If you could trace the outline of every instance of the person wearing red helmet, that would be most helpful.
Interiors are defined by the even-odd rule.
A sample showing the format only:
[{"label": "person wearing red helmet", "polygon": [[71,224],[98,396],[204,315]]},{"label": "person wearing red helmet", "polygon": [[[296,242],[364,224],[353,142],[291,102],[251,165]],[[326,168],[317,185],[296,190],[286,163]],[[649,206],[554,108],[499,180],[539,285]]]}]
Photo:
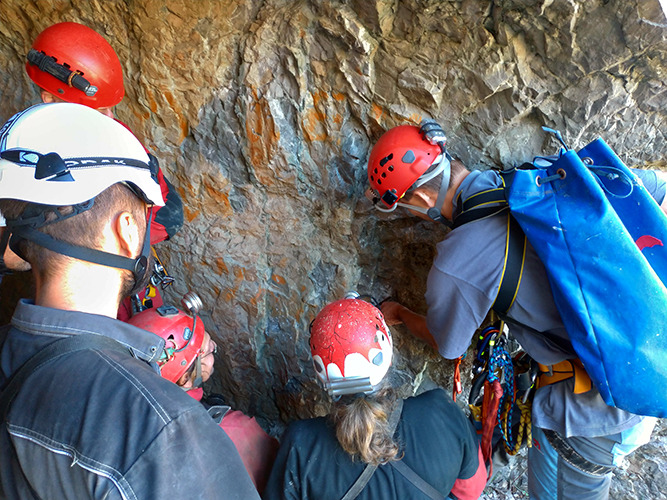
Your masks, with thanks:
[{"label": "person wearing red helmet", "polygon": [[[122,67],[117,55],[106,39],[89,27],[75,22],[63,22],[49,26],[37,36],[27,56],[26,69],[28,75],[34,83],[40,87],[42,101],[47,103],[63,101],[82,104],[97,110],[110,117],[115,119],[113,108],[120,103],[125,94]],[[163,241],[174,235],[181,228],[183,221],[182,203],[172,184],[165,178],[160,170],[158,175],[166,206],[157,211],[153,223],[151,245]]]},{"label": "person wearing red helmet", "polygon": [[[75,22],[62,22],[47,27],[35,39],[27,55],[26,71],[31,80],[40,88],[41,99],[44,103],[65,102],[81,104],[92,108],[115,120],[113,108],[120,103],[125,94],[122,66],[114,50],[104,37],[89,27]],[[156,209],[151,224],[151,244],[162,242],[176,234],[183,224],[183,211],[182,202],[174,187],[164,176],[162,170],[158,168],[158,177],[165,205]],[[150,306],[163,304],[158,288],[150,283],[148,292],[142,292],[139,302]],[[29,269],[28,265],[8,250],[4,257],[4,265],[8,270],[24,271]],[[133,314],[133,305],[128,297],[122,304],[118,312],[118,319],[125,320]]]},{"label": "person wearing red helmet", "polygon": [[97,110],[110,117],[114,118],[113,107],[120,103],[125,93],[121,63],[111,45],[99,34],[87,26],[73,22],[62,22],[48,27],[37,36],[27,56],[26,71],[31,80],[40,87],[43,102],[56,102],[61,101],[82,104]]},{"label": "person wearing red helmet", "polygon": [[[596,388],[584,393],[574,393],[574,378],[541,387],[534,393],[532,408],[532,432],[534,444],[528,451],[528,483],[530,497],[538,499],[607,498],[613,469],[625,455],[648,440],[655,421],[607,406]],[[388,324],[404,324],[413,335],[426,341],[448,359],[455,359],[465,353],[475,332],[482,324],[492,307],[498,291],[504,267],[507,221],[506,215],[488,217],[455,227],[437,246],[437,254],[429,274],[425,296],[428,307],[426,317],[418,314],[398,302],[388,301],[381,305]],[[461,162],[448,159],[445,134],[436,122],[428,121],[420,126],[402,125],[385,132],[371,150],[367,170],[370,187],[366,194],[378,209],[387,212],[403,206],[417,216],[450,225],[470,197],[503,186],[501,176],[493,170],[468,171]],[[551,365],[576,356],[554,301],[544,266],[529,243],[519,288],[505,319],[513,336],[533,359],[542,364]],[[636,174],[663,209],[667,210],[666,183],[655,171],[635,170]],[[440,169],[441,178],[431,176]]]},{"label": "person wearing red helmet", "polygon": [[333,400],[333,408],[328,416],[290,423],[282,442],[264,496],[264,500],[341,499],[390,499],[450,498],[450,493],[461,499],[478,499],[486,483],[486,472],[475,431],[461,409],[439,388],[404,400],[399,397],[392,382],[393,338],[380,310],[354,293],[325,306],[311,323],[310,348],[316,378]]},{"label": "person wearing red helmet", "polygon": [[266,484],[278,447],[278,442],[261,428],[254,417],[250,417],[225,405],[218,404],[218,395],[205,398],[201,385],[210,378],[214,370],[214,355],[217,351],[217,346],[205,329],[203,322],[197,313],[202,303],[194,293],[188,293],[181,302],[191,314],[186,313],[173,306],[164,305],[139,312],[129,319],[128,323],[156,334],[165,340],[165,347],[158,361],[162,377],[185,389],[187,393],[206,407],[213,418],[232,440],[257,490],[261,494]]},{"label": "person wearing red helmet", "polygon": [[159,336],[115,319],[121,298],[142,287],[149,273],[150,229],[147,213],[164,204],[157,176],[157,166],[134,135],[119,123],[85,106],[71,103],[38,104],[15,115],[0,129],[0,207],[7,222],[0,253],[8,243],[19,256],[31,264],[36,287],[34,300],[21,300],[0,342],[0,498],[230,498],[259,499],[258,495],[231,440],[219,430],[202,406],[173,384],[159,376],[157,361],[166,344]]}]

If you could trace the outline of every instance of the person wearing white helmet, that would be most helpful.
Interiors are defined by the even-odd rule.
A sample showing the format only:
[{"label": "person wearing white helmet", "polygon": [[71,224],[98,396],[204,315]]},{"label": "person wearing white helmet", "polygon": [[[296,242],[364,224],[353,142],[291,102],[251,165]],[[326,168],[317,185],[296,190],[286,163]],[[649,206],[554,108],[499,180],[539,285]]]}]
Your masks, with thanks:
[{"label": "person wearing white helmet", "polygon": [[[60,22],[47,27],[37,35],[28,53],[25,67],[28,77],[39,87],[41,100],[46,103],[67,102],[85,105],[115,119],[114,107],[120,103],[125,94],[122,65],[114,49],[104,37],[88,26],[74,22]],[[155,208],[151,231],[151,244],[156,244],[170,238],[179,231],[183,223],[183,211],[182,202],[174,187],[158,167],[157,174],[165,206]],[[4,256],[5,271],[29,271],[29,265],[9,249]],[[129,297],[122,304],[118,312],[119,319],[127,320],[133,311]],[[160,305],[162,301],[159,289],[150,284],[151,305]],[[142,301],[148,305],[147,298],[142,297]],[[0,228],[4,224],[0,215]]]},{"label": "person wearing white helmet", "polygon": [[347,298],[332,302],[323,308],[311,324],[310,345],[315,375],[334,402],[329,416],[293,422],[283,437],[263,498],[267,500],[292,500],[314,498],[321,500],[384,499],[443,499],[447,498],[474,499],[479,497],[486,483],[487,474],[475,430],[461,409],[440,388],[403,400],[398,396],[392,381],[393,339],[380,310],[368,302],[349,294]]},{"label": "person wearing white helmet", "polygon": [[38,104],[14,116],[0,130],[0,207],[7,223],[2,242],[31,264],[36,286],[35,300],[20,300],[10,324],[3,329],[0,356],[0,498],[259,498],[232,443],[217,427],[202,406],[160,375],[157,363],[165,341],[154,334],[115,319],[120,300],[132,289],[141,286],[149,268],[149,229],[153,206],[164,205],[154,164],[141,144],[123,125],[79,103]]}]

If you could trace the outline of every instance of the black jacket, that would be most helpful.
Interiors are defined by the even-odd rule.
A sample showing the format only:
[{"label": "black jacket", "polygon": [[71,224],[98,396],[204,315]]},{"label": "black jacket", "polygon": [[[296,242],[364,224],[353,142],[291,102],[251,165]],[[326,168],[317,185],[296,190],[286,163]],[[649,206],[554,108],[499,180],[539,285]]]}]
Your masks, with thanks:
[{"label": "black jacket", "polygon": [[[480,467],[478,459],[478,440],[474,429],[463,412],[444,391],[437,389],[405,400],[401,417],[395,435],[396,439],[404,453],[403,462],[445,496],[449,494],[458,478],[467,479],[473,477]],[[357,459],[353,461],[338,443],[334,429],[325,417],[292,422],[283,439],[267,485],[263,495],[264,500],[339,500],[363,472],[367,465]],[[379,466],[357,498],[361,500],[380,499],[384,500],[425,499],[429,498],[389,464]],[[483,488],[484,482],[483,478],[479,490]]]},{"label": "black jacket", "polygon": [[163,347],[163,340],[156,335],[107,317],[35,306],[27,301],[20,301],[10,325],[0,333],[0,387],[5,385],[7,378],[30,357],[50,342],[68,335],[97,334],[108,336],[131,348],[134,356],[116,351],[90,350],[70,354],[40,369],[28,379],[11,406],[7,419],[0,427],[0,499],[48,498],[71,499],[99,498],[110,499],[163,499],[167,498],[250,499],[259,498],[231,440],[218,428],[201,405],[175,385],[159,376],[155,362]]}]

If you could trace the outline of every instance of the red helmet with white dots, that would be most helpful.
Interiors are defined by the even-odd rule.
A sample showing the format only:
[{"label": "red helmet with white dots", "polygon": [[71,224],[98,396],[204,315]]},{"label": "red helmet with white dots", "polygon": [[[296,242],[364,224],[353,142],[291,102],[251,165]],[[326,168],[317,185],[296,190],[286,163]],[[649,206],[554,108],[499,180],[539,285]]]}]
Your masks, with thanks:
[{"label": "red helmet with white dots", "polygon": [[392,338],[381,311],[368,302],[359,299],[347,298],[330,303],[322,309],[311,325],[310,345],[313,362],[318,377],[332,397],[345,394],[372,393],[384,378],[392,362],[393,350]]}]

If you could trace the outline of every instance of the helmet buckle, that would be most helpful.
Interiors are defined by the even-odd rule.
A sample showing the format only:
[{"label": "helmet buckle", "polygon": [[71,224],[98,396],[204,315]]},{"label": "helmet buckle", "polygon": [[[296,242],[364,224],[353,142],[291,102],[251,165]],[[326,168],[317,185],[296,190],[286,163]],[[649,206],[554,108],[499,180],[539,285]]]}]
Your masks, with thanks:
[{"label": "helmet buckle", "polygon": [[396,189],[390,189],[392,190],[388,190],[382,195],[381,199],[386,205],[391,207],[393,205],[399,200],[399,198],[396,194]]},{"label": "helmet buckle", "polygon": [[44,179],[54,181],[58,181],[73,182],[74,180],[66,164],[59,154],[53,152],[40,156],[36,164],[35,171],[35,179],[40,180]]}]

